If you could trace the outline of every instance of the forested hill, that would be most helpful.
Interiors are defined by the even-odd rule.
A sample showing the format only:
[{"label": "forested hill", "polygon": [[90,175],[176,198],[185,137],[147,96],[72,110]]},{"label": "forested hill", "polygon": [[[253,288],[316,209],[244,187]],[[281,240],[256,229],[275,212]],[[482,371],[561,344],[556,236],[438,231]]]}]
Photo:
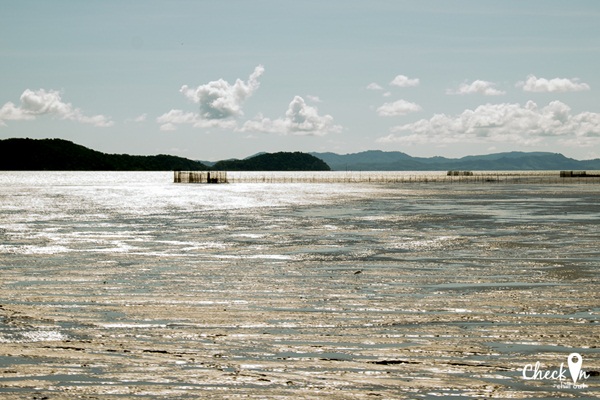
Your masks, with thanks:
[{"label": "forested hill", "polygon": [[89,170],[112,171],[156,171],[179,170],[204,170],[208,169],[205,165],[199,162],[180,157],[168,155],[140,156],[121,154],[108,154],[93,150],[66,140],[58,139],[14,139],[0,140],[0,170]]},{"label": "forested hill", "polygon": [[[147,171],[187,170],[191,171],[206,170],[210,168],[203,163],[180,157],[168,155],[138,156],[123,154],[108,154],[93,150],[66,140],[58,139],[27,139],[16,138],[0,140],[0,170],[52,170]],[[249,171],[253,170],[276,171],[326,171],[330,170],[329,166],[322,160],[306,153],[296,152],[280,152],[278,153],[264,153],[242,160],[228,160],[216,162],[210,169],[217,170],[226,170]]]},{"label": "forested hill", "polygon": [[330,167],[322,160],[312,155],[300,152],[279,152],[275,153],[264,153],[242,160],[235,159],[219,161],[213,165],[212,169],[216,170],[239,171],[329,171]]}]

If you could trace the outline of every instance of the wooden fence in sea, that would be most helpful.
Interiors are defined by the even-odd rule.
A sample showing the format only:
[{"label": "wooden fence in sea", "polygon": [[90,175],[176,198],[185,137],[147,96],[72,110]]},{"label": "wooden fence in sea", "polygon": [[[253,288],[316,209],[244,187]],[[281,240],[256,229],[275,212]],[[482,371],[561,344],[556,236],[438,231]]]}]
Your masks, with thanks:
[{"label": "wooden fence in sea", "polygon": [[492,184],[496,183],[515,184],[600,184],[600,174],[586,173],[588,174],[576,173],[570,174],[569,171],[478,171],[472,172],[460,171],[460,173],[448,172],[416,172],[394,171],[340,171],[306,172],[235,171],[174,171],[174,183],[318,183],[363,183],[386,184],[434,183],[459,184]]},{"label": "wooden fence in sea", "polygon": [[228,183],[226,171],[174,171],[174,183],[206,183],[210,184],[223,183]]}]

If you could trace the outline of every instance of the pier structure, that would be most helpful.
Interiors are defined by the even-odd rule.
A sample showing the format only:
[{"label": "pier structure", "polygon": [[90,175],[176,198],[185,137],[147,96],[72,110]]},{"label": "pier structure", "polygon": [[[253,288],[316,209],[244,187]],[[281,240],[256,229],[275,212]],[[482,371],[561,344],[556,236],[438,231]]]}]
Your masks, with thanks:
[{"label": "pier structure", "polygon": [[224,183],[228,183],[226,171],[174,171],[174,183],[205,183],[209,184]]},{"label": "pier structure", "polygon": [[579,178],[596,178],[600,177],[600,174],[593,173],[589,173],[586,171],[560,171],[560,177],[565,177],[574,178],[572,177]]},{"label": "pier structure", "polygon": [[447,172],[447,176],[472,176],[474,175],[472,171],[465,171],[451,170]]},{"label": "pier structure", "polygon": [[363,183],[386,184],[434,183],[457,184],[496,183],[533,184],[600,184],[600,171],[464,171],[322,171],[191,171],[174,171],[174,183],[292,183],[303,184],[326,183]]}]

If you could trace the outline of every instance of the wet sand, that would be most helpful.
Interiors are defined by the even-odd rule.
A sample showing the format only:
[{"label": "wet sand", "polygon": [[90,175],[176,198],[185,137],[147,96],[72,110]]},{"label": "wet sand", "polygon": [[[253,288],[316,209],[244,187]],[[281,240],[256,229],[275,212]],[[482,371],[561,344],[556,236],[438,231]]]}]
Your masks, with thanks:
[{"label": "wet sand", "polygon": [[[600,397],[600,351],[597,226],[600,213],[596,189],[588,187],[546,187],[513,185],[492,190],[441,186],[375,188],[363,184],[376,193],[302,204],[212,210],[209,220],[194,209],[112,215],[105,209],[78,221],[56,214],[48,220],[13,221],[2,226],[0,325],[0,397],[8,399],[178,398],[435,398],[442,397],[515,398]],[[572,351],[583,355],[583,369],[591,373],[584,389],[557,388],[557,380],[523,380],[522,367],[539,361],[544,369],[556,370]]]}]

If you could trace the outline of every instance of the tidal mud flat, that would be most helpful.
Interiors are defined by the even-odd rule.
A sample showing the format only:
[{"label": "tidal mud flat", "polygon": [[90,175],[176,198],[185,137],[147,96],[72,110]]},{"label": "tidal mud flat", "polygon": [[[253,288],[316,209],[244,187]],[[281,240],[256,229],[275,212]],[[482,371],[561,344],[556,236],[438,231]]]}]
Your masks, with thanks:
[{"label": "tidal mud flat", "polygon": [[[35,178],[21,173],[0,173],[0,206],[0,397],[8,399],[137,398],[193,399],[198,398],[435,398],[452,396],[482,398],[600,398],[600,314],[598,226],[600,218],[600,189],[597,185],[295,184],[238,184],[207,186],[171,184],[169,173],[45,173]],[[581,354],[588,377],[578,380],[584,387],[566,387],[570,379],[523,379],[523,367],[539,363],[542,371],[557,371],[573,352]]]}]

